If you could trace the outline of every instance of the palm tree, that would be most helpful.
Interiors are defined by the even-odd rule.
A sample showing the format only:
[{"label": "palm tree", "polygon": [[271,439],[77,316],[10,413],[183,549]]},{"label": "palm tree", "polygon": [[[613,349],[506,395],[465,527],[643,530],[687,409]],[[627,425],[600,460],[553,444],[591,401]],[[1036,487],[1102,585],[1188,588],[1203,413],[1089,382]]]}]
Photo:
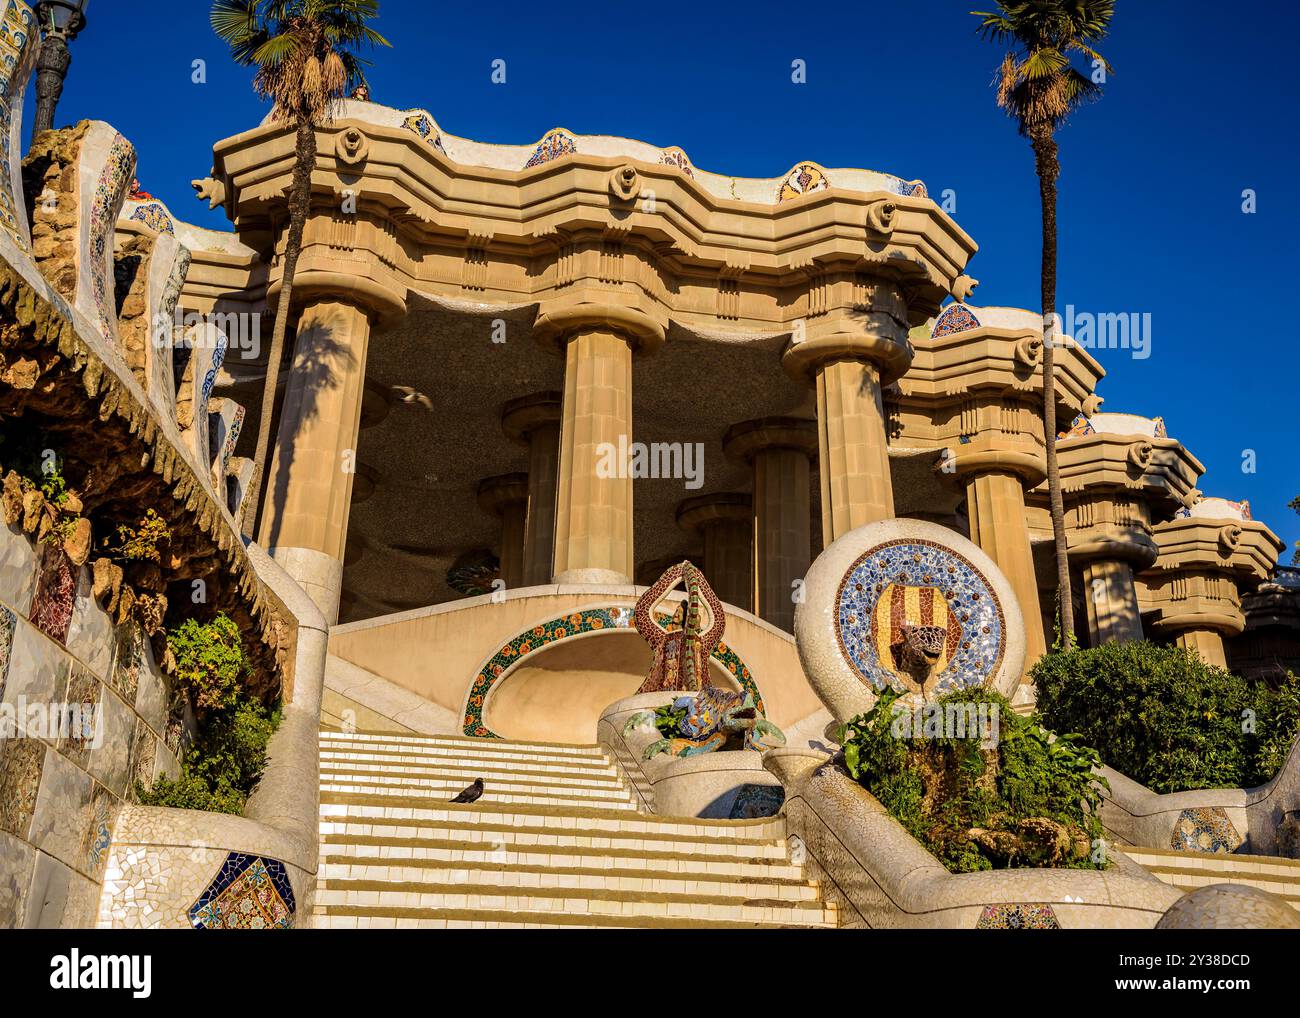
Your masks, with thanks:
[{"label": "palm tree", "polygon": [[282,282],[269,352],[252,478],[245,501],[241,525],[245,535],[251,538],[267,458],[275,397],[290,312],[293,282],[310,202],[311,174],[316,158],[316,126],[329,120],[339,101],[364,82],[364,62],[354,52],[363,47],[391,45],[368,24],[378,15],[378,0],[214,0],[209,21],[217,35],[228,44],[237,64],[256,68],[252,85],[259,96],[272,100],[272,116],[296,129],[295,160],[289,197],[289,224],[283,253]]},{"label": "palm tree", "polygon": [[1041,297],[1044,339],[1043,368],[1043,403],[1049,497],[1058,572],[1058,595],[1062,641],[1068,648],[1075,632],[1060,477],[1056,451],[1055,334],[1057,265],[1057,180],[1061,171],[1055,133],[1076,108],[1101,96],[1101,83],[1072,65],[1071,54],[1080,53],[1108,73],[1112,66],[1092,47],[1106,35],[1116,7],[1114,0],[1000,0],[996,12],[971,12],[982,19],[979,34],[996,44],[1012,44],[996,76],[998,105],[1018,123],[1019,133],[1031,142],[1039,182],[1042,226]]}]

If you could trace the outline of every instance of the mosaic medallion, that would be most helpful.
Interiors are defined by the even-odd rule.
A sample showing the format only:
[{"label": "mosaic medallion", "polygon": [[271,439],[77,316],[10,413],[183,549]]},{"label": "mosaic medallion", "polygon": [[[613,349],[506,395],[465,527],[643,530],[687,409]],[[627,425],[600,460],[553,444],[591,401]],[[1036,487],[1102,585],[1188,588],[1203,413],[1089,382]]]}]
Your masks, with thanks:
[{"label": "mosaic medallion", "polygon": [[966,305],[955,303],[945,308],[936,319],[931,334],[931,338],[940,338],[950,335],[972,330],[980,327],[980,323],[972,311]]},{"label": "mosaic medallion", "polygon": [[295,898],[284,864],[277,860],[231,851],[210,884],[188,910],[189,920],[195,929],[253,929],[292,928],[295,910]]},{"label": "mosaic medallion", "polygon": [[826,189],[830,184],[824,170],[815,163],[805,162],[793,167],[783,180],[778,190],[776,199],[778,203],[803,195]]},{"label": "mosaic medallion", "polygon": [[445,155],[446,151],[442,141],[439,128],[429,115],[424,110],[415,110],[403,120],[403,127],[415,133],[428,144]]},{"label": "mosaic medallion", "polygon": [[660,163],[673,166],[679,169],[689,177],[694,177],[694,171],[689,159],[682,149],[678,147],[671,147],[662,151]]},{"label": "mosaic medallion", "polygon": [[137,206],[128,218],[132,221],[141,222],[158,233],[174,234],[174,223],[162,205],[156,202],[151,202]]},{"label": "mosaic medallion", "polygon": [[530,157],[523,167],[526,169],[541,165],[565,155],[576,153],[577,149],[576,140],[569,132],[562,128],[555,128],[550,131],[539,141]]},{"label": "mosaic medallion", "polygon": [[928,197],[928,192],[924,183],[918,179],[913,181],[899,181],[897,189],[897,193],[901,196],[906,196],[924,198]]},{"label": "mosaic medallion", "polygon": [[878,691],[908,683],[904,670],[904,627],[932,627],[939,631],[938,658],[928,689],[940,693],[963,687],[985,685],[996,673],[1002,660],[1005,622],[999,599],[983,575],[959,553],[927,541],[903,540],[882,544],[861,555],[842,580],[837,598],[836,631],[841,651],[862,679]]},{"label": "mosaic medallion", "polygon": [[[463,733],[470,736],[488,738],[501,738],[483,723],[484,707],[491,689],[524,658],[555,642],[606,630],[630,629],[634,627],[633,609],[629,605],[582,609],[537,625],[519,634],[496,651],[479,672],[468,694],[463,719]],[[752,694],[759,713],[766,714],[762,696],[749,668],[724,640],[715,647],[711,658],[733,677],[745,692]],[[666,613],[657,613],[658,622],[666,626],[671,623],[671,616]]]},{"label": "mosaic medallion", "polygon": [[1228,854],[1236,851],[1243,843],[1243,839],[1222,807],[1200,807],[1182,810],[1171,834],[1171,848],[1182,851]]},{"label": "mosaic medallion", "polygon": [[1058,434],[1058,441],[1087,436],[1097,433],[1094,427],[1086,416],[1078,413],[1074,418],[1069,429]]},{"label": "mosaic medallion", "polygon": [[997,904],[985,906],[977,923],[976,929],[1061,929],[1060,924],[1050,904]]}]

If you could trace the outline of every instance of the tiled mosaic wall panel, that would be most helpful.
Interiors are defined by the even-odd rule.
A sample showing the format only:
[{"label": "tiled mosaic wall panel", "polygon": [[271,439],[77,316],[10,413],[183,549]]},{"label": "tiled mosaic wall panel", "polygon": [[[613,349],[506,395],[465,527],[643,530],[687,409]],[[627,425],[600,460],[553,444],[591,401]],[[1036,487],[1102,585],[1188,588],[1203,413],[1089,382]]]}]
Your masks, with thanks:
[{"label": "tiled mosaic wall panel", "polygon": [[[168,725],[169,690],[146,639],[136,626],[115,627],[91,594],[89,570],[72,568],[58,547],[34,543],[19,531],[0,523],[0,928],[93,926],[116,809],[134,797],[134,781],[150,784],[157,775],[178,775],[182,728]],[[63,705],[93,705],[79,726]]]}]

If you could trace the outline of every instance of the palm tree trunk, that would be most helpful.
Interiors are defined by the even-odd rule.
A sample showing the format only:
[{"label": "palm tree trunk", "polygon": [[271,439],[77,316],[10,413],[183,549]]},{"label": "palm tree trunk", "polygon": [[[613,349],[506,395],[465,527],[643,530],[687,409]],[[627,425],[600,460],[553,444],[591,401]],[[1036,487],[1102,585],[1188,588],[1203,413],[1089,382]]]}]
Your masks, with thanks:
[{"label": "palm tree trunk", "polygon": [[1063,502],[1056,445],[1055,342],[1055,327],[1057,271],[1057,181],[1060,171],[1058,147],[1050,128],[1045,127],[1031,132],[1031,143],[1034,151],[1040,188],[1042,230],[1041,297],[1044,331],[1043,372],[1043,408],[1049,500],[1058,575],[1058,597],[1062,649],[1071,648],[1074,635],[1074,619]]},{"label": "palm tree trunk", "polygon": [[296,134],[295,161],[288,204],[290,216],[283,258],[282,281],[268,358],[252,477],[244,503],[241,523],[244,537],[252,539],[268,453],[276,393],[291,307],[292,289],[310,202],[310,182],[316,156],[316,141],[314,125],[304,121],[298,125]]}]

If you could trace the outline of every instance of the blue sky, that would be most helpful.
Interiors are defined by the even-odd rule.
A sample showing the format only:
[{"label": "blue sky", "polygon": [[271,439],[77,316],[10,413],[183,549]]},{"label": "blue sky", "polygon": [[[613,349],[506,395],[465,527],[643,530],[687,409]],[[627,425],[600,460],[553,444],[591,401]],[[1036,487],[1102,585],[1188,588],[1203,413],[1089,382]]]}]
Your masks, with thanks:
[{"label": "blue sky", "polygon": [[[376,54],[371,79],[374,100],[398,107],[425,106],[450,134],[522,145],[560,124],[578,133],[610,133],[681,146],[701,169],[747,176],[775,177],[803,158],[834,166],[861,166],[925,180],[932,195],[953,189],[956,219],[981,246],[968,271],[982,281],[973,303],[1038,307],[1039,213],[1031,150],[994,105],[990,82],[1000,54],[974,36],[973,0],[895,0],[889,3],[619,5],[608,2],[554,5],[514,0],[466,5],[382,0],[379,28],[395,45]],[[1116,67],[1102,102],[1079,113],[1062,133],[1060,303],[1088,311],[1151,313],[1151,353],[1143,360],[1121,350],[1100,351],[1105,409],[1160,416],[1206,466],[1205,493],[1250,500],[1255,513],[1291,545],[1300,539],[1300,518],[1285,506],[1299,492],[1298,339],[1285,314],[1300,277],[1294,43],[1300,17],[1290,0],[1252,4],[1249,16],[1205,0],[1119,0],[1113,32],[1101,49]],[[208,173],[212,142],[255,126],[265,110],[208,26],[205,0],[92,1],[58,114],[60,125],[88,117],[109,120],[137,145],[142,183],[183,219],[220,229],[229,223],[194,199],[188,181]],[[490,83],[491,62],[506,60],[507,83]],[[806,60],[807,83],[791,83],[791,61]],[[195,59],[207,61],[207,84],[190,82]],[[1242,191],[1257,193],[1257,213],[1242,214]],[[1253,449],[1255,472],[1242,470]]]}]

